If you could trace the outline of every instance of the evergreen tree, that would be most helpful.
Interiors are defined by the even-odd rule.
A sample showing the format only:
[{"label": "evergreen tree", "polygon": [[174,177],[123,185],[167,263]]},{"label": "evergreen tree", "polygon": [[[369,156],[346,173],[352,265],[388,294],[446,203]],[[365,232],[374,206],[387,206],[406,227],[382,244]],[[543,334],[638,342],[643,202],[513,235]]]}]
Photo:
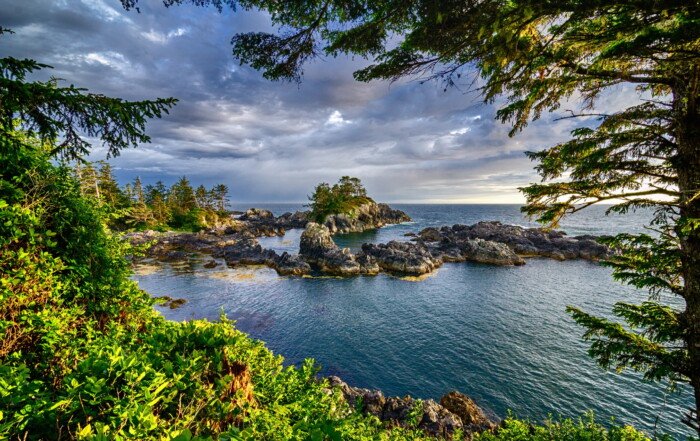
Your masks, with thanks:
[{"label": "evergreen tree", "polygon": [[199,185],[195,192],[195,197],[198,207],[203,209],[210,210],[212,209],[212,203],[213,195],[208,191],[206,189],[203,185]]},{"label": "evergreen tree", "polygon": [[316,186],[313,194],[309,196],[311,212],[310,215],[313,220],[319,223],[323,223],[328,215],[335,214],[351,214],[355,209],[361,205],[373,201],[367,195],[366,191],[359,178],[352,178],[348,176],[344,176],[332,187],[326,183],[322,183]]},{"label": "evergreen tree", "polygon": [[87,162],[80,166],[80,161],[77,161],[75,170],[76,176],[80,184],[80,189],[83,196],[90,196],[98,200],[100,199],[99,181],[97,172],[92,163]]},{"label": "evergreen tree", "polygon": [[131,183],[127,183],[124,187],[122,191],[122,192],[126,198],[126,199],[129,203],[133,202],[134,196],[134,189]]},{"label": "evergreen tree", "polygon": [[111,207],[116,208],[128,205],[127,199],[114,178],[111,166],[107,161],[99,161],[100,166],[98,174],[99,199]]},{"label": "evergreen tree", "polygon": [[145,198],[144,191],[140,177],[137,176],[134,180],[133,187],[133,193],[132,198],[138,203],[145,203]]},{"label": "evergreen tree", "polygon": [[[145,122],[151,118],[159,118],[178,101],[173,98],[131,102],[98,94],[92,94],[74,86],[60,87],[58,79],[53,78],[48,81],[27,81],[27,77],[50,67],[33,59],[0,58],[0,137],[14,144],[30,145],[19,138],[14,128],[14,120],[19,119],[22,123],[22,127],[30,137],[35,135],[42,141],[53,141],[61,137],[62,141],[52,145],[50,154],[71,160],[81,158],[88,152],[90,145],[82,136],[98,138],[107,149],[108,157],[118,155],[122,149],[151,141],[145,133]],[[6,38],[12,31],[0,27],[0,38]]]},{"label": "evergreen tree", "polygon": [[161,226],[167,225],[170,221],[171,217],[171,211],[166,201],[165,197],[160,194],[161,193],[156,193],[151,201],[149,205],[152,212],[155,224]]},{"label": "evergreen tree", "polygon": [[145,189],[145,200],[148,205],[153,205],[156,198],[158,197],[163,201],[167,200],[169,193],[168,189],[163,182],[159,180],[155,185],[147,185]]},{"label": "evergreen tree", "polygon": [[190,183],[187,177],[183,176],[170,188],[169,193],[168,204],[173,213],[183,214],[197,207],[195,195]]},{"label": "evergreen tree", "polygon": [[[584,336],[594,341],[590,352],[603,366],[641,370],[647,379],[688,382],[694,389],[696,405],[684,421],[700,433],[700,196],[700,2],[694,0],[634,1],[527,0],[377,1],[330,0],[325,2],[250,0],[244,5],[270,11],[274,25],[286,30],[284,35],[255,32],[233,36],[233,52],[241,61],[263,71],[265,78],[300,80],[303,63],[319,54],[353,53],[374,58],[374,64],[355,73],[357,80],[393,79],[414,75],[443,80],[448,87],[455,84],[470,67],[482,78],[479,89],[488,103],[503,95],[506,104],[496,113],[499,120],[512,123],[512,135],[546,112],[556,110],[567,100],[581,98],[581,109],[570,116],[590,118],[585,126],[572,132],[572,140],[530,155],[545,182],[524,188],[527,201],[524,211],[553,227],[565,215],[606,200],[615,203],[609,210],[623,213],[639,207],[651,207],[657,212],[652,224],[660,235],[620,235],[614,243],[623,253],[611,261],[616,278],[651,292],[650,300],[639,305],[618,303],[613,311],[629,326],[594,317],[574,307],[570,310],[577,321],[589,329]],[[638,89],[642,99],[619,112],[593,114],[592,110],[602,94],[620,86]],[[679,297],[683,306],[663,302],[660,292]],[[236,1],[204,0],[193,3],[236,6]],[[125,7],[134,7],[138,0],[121,0]],[[181,4],[192,0],[171,0],[168,4]],[[593,125],[590,116],[598,117],[598,126]]]},{"label": "evergreen tree", "polygon": [[213,208],[217,211],[222,212],[226,211],[228,207],[230,202],[228,197],[229,189],[225,184],[218,184],[212,188],[211,192],[211,198],[213,202]]}]

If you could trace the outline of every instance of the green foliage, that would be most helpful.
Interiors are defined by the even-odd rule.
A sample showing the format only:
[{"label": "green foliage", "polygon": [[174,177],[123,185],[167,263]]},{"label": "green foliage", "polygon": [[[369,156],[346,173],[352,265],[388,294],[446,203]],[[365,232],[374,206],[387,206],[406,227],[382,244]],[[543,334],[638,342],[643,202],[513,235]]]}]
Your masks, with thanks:
[{"label": "green foliage", "polygon": [[310,217],[316,222],[323,223],[328,215],[335,214],[342,214],[353,215],[355,209],[362,205],[373,202],[367,195],[365,189],[358,178],[352,178],[348,176],[342,176],[336,185],[331,186],[326,183],[322,183],[316,186],[314,193],[309,197],[310,203]]},{"label": "green foliage", "polygon": [[201,184],[195,191],[185,175],[168,189],[160,180],[154,185],[148,185],[144,188],[139,176],[134,179],[133,184],[128,183],[121,189],[112,173],[111,168],[107,162],[101,161],[98,169],[90,162],[77,162],[74,168],[74,176],[79,181],[82,194],[93,198],[107,215],[109,228],[117,231],[155,229],[164,231],[169,230],[196,231],[226,224],[231,218],[227,208],[229,204],[227,186],[223,184],[214,185],[209,191]]},{"label": "green foliage", "polygon": [[[541,425],[534,425],[526,421],[518,420],[512,417],[508,417],[496,433],[485,432],[475,436],[474,441],[553,441],[557,440],[580,441],[647,441],[651,438],[629,426],[618,426],[613,421],[609,428],[595,423],[593,415],[589,413],[586,417],[578,420],[564,419],[553,421],[547,421]],[[655,439],[670,441],[670,437],[663,436]]]}]

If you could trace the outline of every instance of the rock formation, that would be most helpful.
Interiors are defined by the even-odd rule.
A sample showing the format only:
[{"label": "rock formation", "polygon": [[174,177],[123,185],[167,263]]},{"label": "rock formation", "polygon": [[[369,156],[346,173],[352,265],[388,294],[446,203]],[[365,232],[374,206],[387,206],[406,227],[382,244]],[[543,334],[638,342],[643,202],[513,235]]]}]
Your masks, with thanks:
[{"label": "rock formation", "polygon": [[360,274],[361,268],[359,263],[349,249],[341,249],[336,245],[331,236],[329,229],[324,225],[320,225],[316,223],[310,222],[301,236],[299,254],[306,261],[325,274],[347,276]]},{"label": "rock formation", "polygon": [[505,245],[517,255],[523,257],[532,257],[537,256],[553,258],[558,260],[573,259],[581,259],[596,260],[608,257],[611,253],[608,247],[596,241],[594,236],[582,236],[568,237],[564,232],[539,228],[524,228],[519,226],[505,225],[498,222],[480,222],[471,226],[459,225],[437,229],[433,228],[427,228],[421,231],[417,240],[430,245],[431,249],[444,249],[450,244],[463,244],[471,240],[481,240]]},{"label": "rock formation", "polygon": [[467,439],[471,439],[472,434],[489,430],[493,430],[498,426],[468,397],[458,392],[451,392],[442,397],[439,404],[433,400],[417,400],[409,396],[403,397],[385,397],[381,391],[352,387],[337,377],[333,376],[327,378],[331,387],[339,389],[350,407],[358,411],[376,416],[383,421],[396,425],[424,430],[427,434],[451,439],[457,429],[462,430]]},{"label": "rock formation", "polygon": [[410,275],[421,275],[431,272],[442,265],[443,261],[438,257],[433,256],[424,245],[408,242],[391,241],[386,244],[364,244],[362,247],[362,253],[367,256],[374,258],[380,268],[387,272],[392,273]]},{"label": "rock formation", "polygon": [[392,208],[386,204],[378,204],[373,202],[369,202],[358,207],[350,214],[334,214],[326,217],[324,224],[329,230],[331,234],[361,232],[382,227],[389,224],[396,224],[412,220],[405,212]]},{"label": "rock formation", "polygon": [[[446,262],[461,262],[468,261],[496,265],[521,265],[525,263],[523,257],[541,256],[560,260],[577,258],[595,260],[608,257],[612,251],[591,236],[568,237],[564,232],[507,225],[496,222],[480,222],[471,226],[461,225],[438,228],[426,228],[408,242],[394,241],[384,244],[364,244],[360,252],[355,254],[349,249],[340,249],[332,239],[333,232],[378,225],[371,222],[399,221],[403,219],[402,212],[375,204],[373,208],[354,219],[334,216],[330,222],[334,229],[307,220],[304,212],[287,213],[277,218],[268,210],[250,209],[243,214],[237,224],[223,230],[195,233],[158,233],[149,231],[128,234],[127,238],[137,245],[155,241],[149,252],[149,256],[161,261],[186,261],[196,254],[205,254],[224,259],[228,266],[249,265],[266,265],[283,275],[302,276],[313,272],[339,276],[374,275],[382,271],[392,274],[418,276],[432,272]],[[285,253],[278,255],[274,250],[265,249],[258,243],[257,236],[283,234],[286,227],[302,225],[307,226],[301,237],[299,255]],[[209,262],[207,266],[215,266],[217,262]]]}]

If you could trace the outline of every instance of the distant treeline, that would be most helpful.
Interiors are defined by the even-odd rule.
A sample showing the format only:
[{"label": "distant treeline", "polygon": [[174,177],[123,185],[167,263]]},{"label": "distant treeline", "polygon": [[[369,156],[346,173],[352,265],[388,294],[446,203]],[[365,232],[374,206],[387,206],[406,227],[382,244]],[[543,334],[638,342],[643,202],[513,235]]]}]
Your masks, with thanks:
[{"label": "distant treeline", "polygon": [[74,167],[74,173],[79,182],[82,195],[94,198],[98,204],[110,213],[110,228],[117,230],[137,230],[150,229],[165,230],[169,229],[197,231],[201,229],[225,223],[231,218],[227,209],[229,205],[229,188],[224,184],[218,184],[208,189],[203,185],[193,188],[188,178],[183,176],[169,188],[160,180],[153,184],[144,185],[139,177],[121,187],[114,177],[112,168],[108,162],[101,161],[97,163],[77,163]]}]

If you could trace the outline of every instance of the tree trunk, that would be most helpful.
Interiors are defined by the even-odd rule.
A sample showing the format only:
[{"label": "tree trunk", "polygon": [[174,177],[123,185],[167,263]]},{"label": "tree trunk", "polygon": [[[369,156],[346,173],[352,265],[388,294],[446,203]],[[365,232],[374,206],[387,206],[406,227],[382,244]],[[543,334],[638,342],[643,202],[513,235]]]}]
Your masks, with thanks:
[{"label": "tree trunk", "polygon": [[[674,108],[677,118],[677,130],[678,156],[676,164],[681,195],[681,219],[700,221],[700,108],[700,70],[696,67],[674,92]],[[686,341],[689,358],[688,375],[695,394],[695,412],[690,414],[688,423],[700,434],[700,267],[700,227],[679,233],[681,241],[681,253],[682,273],[684,280],[684,297],[686,305],[684,317],[687,328]]]}]

